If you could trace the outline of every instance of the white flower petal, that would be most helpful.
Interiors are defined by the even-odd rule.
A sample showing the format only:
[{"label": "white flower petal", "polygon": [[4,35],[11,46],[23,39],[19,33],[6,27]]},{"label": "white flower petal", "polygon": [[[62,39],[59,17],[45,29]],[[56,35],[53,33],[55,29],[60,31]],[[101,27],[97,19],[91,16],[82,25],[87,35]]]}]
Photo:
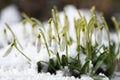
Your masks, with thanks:
[{"label": "white flower petal", "polygon": [[[97,44],[100,44],[98,45],[102,44],[102,33],[103,31],[98,28],[94,28],[93,34],[94,38],[94,40],[92,40],[97,42]],[[91,42],[94,43],[95,43],[95,42]]]},{"label": "white flower petal", "polygon": [[102,44],[102,30],[99,29],[96,33],[96,41],[99,45]]},{"label": "white flower petal", "polygon": [[52,39],[52,41],[51,45],[52,49],[55,54],[57,53],[57,43],[56,39]]},{"label": "white flower petal", "polygon": [[11,51],[13,47],[14,46],[9,45],[8,46],[5,51],[3,57],[6,57],[8,54],[9,56],[9,54]]},{"label": "white flower petal", "polygon": [[2,43],[3,41],[3,45],[5,48],[8,44],[7,41],[8,41],[7,37],[8,38],[7,36],[6,29],[4,29],[3,38]]},{"label": "white flower petal", "polygon": [[60,44],[61,51],[64,51],[66,46],[66,41],[64,37],[62,37],[61,42],[61,46]]},{"label": "white flower petal", "polygon": [[92,37],[92,44],[94,47],[95,43],[95,36],[93,32]]},{"label": "white flower petal", "polygon": [[41,42],[40,38],[37,38],[36,41],[36,45],[37,53],[39,53],[41,48]]},{"label": "white flower petal", "polygon": [[93,65],[91,60],[90,59],[89,66],[91,70],[93,66]]},{"label": "white flower petal", "polygon": [[85,32],[81,31],[80,42],[81,46],[85,48],[86,46],[86,36]]}]

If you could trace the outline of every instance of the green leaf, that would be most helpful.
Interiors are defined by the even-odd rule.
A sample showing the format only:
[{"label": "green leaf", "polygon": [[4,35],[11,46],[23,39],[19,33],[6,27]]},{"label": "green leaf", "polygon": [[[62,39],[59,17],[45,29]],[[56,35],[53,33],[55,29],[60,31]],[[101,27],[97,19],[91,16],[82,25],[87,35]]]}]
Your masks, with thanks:
[{"label": "green leaf", "polygon": [[101,54],[97,59],[95,63],[95,65],[92,72],[94,75],[98,69],[99,67],[100,69],[100,67],[103,63],[107,56],[106,53],[108,52],[105,51],[102,53]]},{"label": "green leaf", "polygon": [[49,64],[53,66],[55,66],[54,60],[51,58],[49,60]]},{"label": "green leaf", "polygon": [[[99,46],[98,48],[97,44],[95,47],[92,47],[92,54],[91,52],[92,56],[92,58],[93,64],[96,60],[97,58],[97,54],[101,51],[99,50],[105,47],[104,46],[104,45]],[[105,50],[106,49],[104,49],[104,50]]]},{"label": "green leaf", "polygon": [[[106,61],[107,67],[106,72],[106,76],[111,77],[115,70],[116,64],[116,55],[118,54],[118,50],[116,53],[115,45],[114,41],[111,45],[110,43],[110,52],[108,57],[107,55],[107,59],[109,58],[109,60],[110,61],[106,60],[107,62]],[[109,64],[109,65],[108,66],[108,64]],[[110,65],[111,64],[113,65]]]},{"label": "green leaf", "polygon": [[[48,66],[48,72],[52,73],[51,70],[55,72],[56,71],[55,67],[48,62],[44,61],[38,61],[41,63],[41,62],[47,64]],[[41,66],[45,67],[44,66],[44,65],[41,64]]]},{"label": "green leaf", "polygon": [[33,28],[35,24],[29,17],[27,17],[29,16],[24,13],[22,13],[22,15],[26,20],[27,21],[32,25]]},{"label": "green leaf", "polygon": [[117,35],[118,41],[120,44],[119,38],[120,40],[119,35],[120,37],[119,32],[120,27],[119,29],[119,24],[115,17],[112,17],[112,20],[114,24]]},{"label": "green leaf", "polygon": [[72,59],[71,62],[68,63],[68,66],[70,70],[70,72],[74,73],[74,71],[76,71],[80,73],[81,68],[81,64],[79,60],[77,59],[79,58],[70,58]]},{"label": "green leaf", "polygon": [[83,74],[87,73],[87,72],[89,68],[89,61],[87,61],[83,66],[81,69],[81,74]]},{"label": "green leaf", "polygon": [[70,58],[72,59],[70,63],[68,65],[70,71],[72,75],[76,77],[80,77],[80,75],[81,65],[77,58]]},{"label": "green leaf", "polygon": [[57,61],[56,68],[61,69],[61,65],[59,53],[57,51],[56,58],[57,56]]},{"label": "green leaf", "polygon": [[41,67],[41,62],[39,62],[41,61],[37,62],[37,67],[38,73],[41,72],[42,66]]},{"label": "green leaf", "polygon": [[39,26],[43,26],[43,23],[39,20],[35,18],[31,18],[32,21],[36,22]]},{"label": "green leaf", "polygon": [[67,57],[64,55],[62,55],[62,62],[61,62],[63,67],[68,65],[67,61]]},{"label": "green leaf", "polygon": [[15,38],[18,44],[21,48],[22,50],[23,48],[18,39],[14,32],[11,28],[6,22],[5,25],[9,30],[13,36],[14,38],[14,40]]},{"label": "green leaf", "polygon": [[55,64],[53,59],[51,59],[53,58],[49,59],[48,72],[52,73],[51,74],[56,72],[55,68]]},{"label": "green leaf", "polygon": [[79,71],[81,68],[81,63],[79,59],[75,57],[76,58],[69,57],[73,60],[69,63],[72,65],[76,67],[78,67]]},{"label": "green leaf", "polygon": [[56,35],[58,38],[58,44],[60,44],[60,36],[58,31],[58,27],[59,17],[58,12],[55,6],[53,10],[52,8],[52,18],[54,25],[54,30],[56,34]]},{"label": "green leaf", "polygon": [[47,41],[43,31],[40,27],[39,30],[44,40],[45,45],[49,56],[50,58],[50,51],[48,47]]}]

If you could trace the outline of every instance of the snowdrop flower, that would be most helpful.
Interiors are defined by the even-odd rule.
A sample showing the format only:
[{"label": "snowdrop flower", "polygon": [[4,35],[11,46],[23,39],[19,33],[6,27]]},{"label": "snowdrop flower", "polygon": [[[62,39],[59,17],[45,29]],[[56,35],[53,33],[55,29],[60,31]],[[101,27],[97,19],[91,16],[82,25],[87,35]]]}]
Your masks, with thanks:
[{"label": "snowdrop flower", "polygon": [[15,44],[13,41],[10,45],[9,44],[5,51],[3,57],[6,57],[8,55],[10,55],[8,54],[12,51],[13,47]]},{"label": "snowdrop flower", "polygon": [[7,34],[6,29],[4,29],[3,34],[3,45],[4,47],[8,45],[7,41],[8,39],[7,38]]},{"label": "snowdrop flower", "polygon": [[86,36],[85,29],[82,29],[80,35],[80,42],[81,46],[85,48],[86,46]]},{"label": "snowdrop flower", "polygon": [[102,44],[102,27],[95,27],[94,29],[94,33],[93,33],[95,37],[95,39],[97,43],[97,44],[101,45],[99,44]]},{"label": "snowdrop flower", "polygon": [[52,31],[51,33],[54,35],[56,35],[55,29],[53,21],[51,21],[51,25]]},{"label": "snowdrop flower", "polygon": [[51,45],[52,49],[55,54],[57,53],[57,42],[54,36],[52,36],[52,41]]},{"label": "snowdrop flower", "polygon": [[69,33],[68,33],[66,37],[67,37],[66,42],[66,44],[70,46],[71,45],[72,45],[73,40],[72,39]]},{"label": "snowdrop flower", "polygon": [[92,46],[95,46],[96,45],[95,34],[93,32],[92,37]]},{"label": "snowdrop flower", "polygon": [[96,40],[98,44],[101,44],[102,42],[102,32],[103,31],[99,30],[96,35]]},{"label": "snowdrop flower", "polygon": [[61,51],[64,51],[66,46],[66,42],[65,35],[63,32],[61,39],[61,43],[60,47]]},{"label": "snowdrop flower", "polygon": [[30,38],[30,42],[33,44],[34,44],[36,32],[36,30],[34,24],[31,28]]},{"label": "snowdrop flower", "polygon": [[41,47],[41,38],[40,40],[41,37],[39,33],[37,36],[36,43],[37,54],[38,52],[39,54]]}]

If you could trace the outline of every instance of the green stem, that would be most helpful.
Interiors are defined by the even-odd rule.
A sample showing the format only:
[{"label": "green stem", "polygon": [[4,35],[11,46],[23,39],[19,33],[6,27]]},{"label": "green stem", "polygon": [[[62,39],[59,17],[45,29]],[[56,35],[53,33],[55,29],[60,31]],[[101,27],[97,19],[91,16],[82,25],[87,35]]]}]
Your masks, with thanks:
[{"label": "green stem", "polygon": [[118,47],[119,47],[118,49],[120,52],[120,41],[119,28],[119,24],[114,16],[113,18],[112,16],[112,20],[114,23],[116,31],[119,44]]},{"label": "green stem", "polygon": [[111,65],[111,61],[110,63],[111,59],[111,55],[110,48],[111,50],[110,43],[110,32],[106,21],[105,20],[105,19],[102,15],[102,19],[107,32],[108,40],[108,60],[107,58],[108,69]]},{"label": "green stem", "polygon": [[90,9],[91,14],[91,18],[94,14],[95,16],[95,6],[92,6],[91,11]]},{"label": "green stem", "polygon": [[22,13],[22,15],[26,20],[27,21],[33,26],[31,27],[33,27],[35,23],[24,13]]},{"label": "green stem", "polygon": [[49,56],[50,58],[50,53],[47,42],[43,31],[41,31],[43,30],[39,28],[39,30],[41,34],[43,37],[46,48]]},{"label": "green stem", "polygon": [[110,32],[106,21],[105,20],[105,19],[102,15],[102,19],[104,23],[107,33],[109,44],[109,48],[108,46],[109,49],[109,53],[110,51]]},{"label": "green stem", "polygon": [[32,60],[24,54],[15,44],[15,48],[25,57],[30,61]]},{"label": "green stem", "polygon": [[82,16],[78,8],[77,11],[80,18],[82,18]]},{"label": "green stem", "polygon": [[59,22],[58,17],[56,10],[54,9],[52,9],[52,16],[53,18],[52,19],[54,23],[54,26],[56,34],[58,38],[58,43],[60,46],[60,37],[58,31],[58,20]]},{"label": "green stem", "polygon": [[31,18],[31,20],[35,21],[38,25],[43,26],[42,22],[40,20],[33,18]]},{"label": "green stem", "polygon": [[23,49],[22,45],[20,43],[15,34],[8,24],[6,22],[5,24],[6,26],[12,34],[14,38],[14,40],[15,38],[18,44],[21,48],[22,49]]},{"label": "green stem", "polygon": [[89,42],[86,43],[87,51],[87,61],[89,61],[91,59],[92,55],[91,47],[91,43]]},{"label": "green stem", "polygon": [[115,17],[112,17],[112,21],[114,22],[115,28],[117,34],[118,42],[118,48],[116,54],[117,52],[116,56],[118,56],[120,53],[120,36],[119,31],[120,27],[119,29],[119,24]]},{"label": "green stem", "polygon": [[68,62],[68,44],[66,42],[66,52],[67,64]]},{"label": "green stem", "polygon": [[58,51],[56,55],[59,68],[61,69],[61,65],[59,53],[58,54]]},{"label": "green stem", "polygon": [[[92,36],[92,31],[95,18],[95,15],[92,15],[90,20],[86,28],[86,33],[87,39],[86,43],[87,53],[87,61],[91,59],[92,57],[92,52],[91,48],[92,44],[91,42],[92,38],[91,40]],[[85,19],[85,18],[84,17],[84,19]]]}]

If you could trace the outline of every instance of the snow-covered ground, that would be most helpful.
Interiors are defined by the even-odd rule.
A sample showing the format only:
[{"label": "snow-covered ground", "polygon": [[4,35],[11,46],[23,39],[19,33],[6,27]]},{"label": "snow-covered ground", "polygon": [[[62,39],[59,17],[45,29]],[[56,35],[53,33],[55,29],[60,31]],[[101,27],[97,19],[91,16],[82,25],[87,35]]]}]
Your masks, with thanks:
[{"label": "snow-covered ground", "polygon": [[[20,22],[19,22],[21,19],[19,15],[19,12],[17,12],[14,6],[10,6],[12,7],[7,8],[4,10],[2,12],[0,23],[0,80],[94,80],[94,79],[86,75],[82,75],[81,78],[76,78],[72,76],[70,77],[63,77],[63,73],[59,71],[57,71],[59,72],[55,75],[48,73],[38,73],[37,71],[37,67],[36,63],[40,60],[48,61],[49,57],[46,50],[45,45],[41,46],[41,50],[39,54],[37,53],[36,46],[35,46],[31,44],[32,40],[30,40],[35,38],[30,38],[34,36],[31,36],[32,27],[29,23],[25,25],[26,30],[25,28],[24,30],[23,24]],[[7,47],[8,46],[4,44],[6,43],[5,41],[6,39],[11,42],[13,39],[11,32],[8,30],[6,30],[7,35],[8,36],[4,38],[4,31],[5,27],[4,22],[7,22],[11,27],[17,37],[17,38],[22,45],[23,46],[23,50],[22,50],[32,61],[30,62],[23,56],[14,48],[12,50],[7,57],[3,57],[5,51]],[[70,28],[69,33],[71,37],[72,35],[73,40],[76,41],[76,35],[72,33],[75,33],[74,24],[74,17],[78,18],[79,16],[75,7],[73,6],[67,6],[66,9],[66,13],[68,17],[68,19],[70,23]],[[74,48],[76,44],[74,44],[68,48],[69,50],[69,56],[74,57],[76,54],[76,49]],[[85,16],[88,22],[90,18],[90,12],[87,10],[80,10],[81,14]],[[60,25],[64,25],[63,12],[59,12],[61,23]],[[116,40],[116,36],[113,32],[110,38]],[[46,26],[46,33],[48,28],[48,23],[47,25],[45,21],[44,24],[45,28]],[[84,55],[81,59],[84,65],[85,58]],[[107,77],[103,79],[100,80],[109,80]],[[27,33],[24,33],[24,31],[25,29]],[[61,52],[61,56],[63,54],[65,54]],[[35,31],[36,33],[34,34],[37,34],[37,31]],[[54,57],[54,55],[50,56],[53,57]],[[43,40],[42,43],[43,45]],[[11,16],[8,16],[9,15]]]}]

